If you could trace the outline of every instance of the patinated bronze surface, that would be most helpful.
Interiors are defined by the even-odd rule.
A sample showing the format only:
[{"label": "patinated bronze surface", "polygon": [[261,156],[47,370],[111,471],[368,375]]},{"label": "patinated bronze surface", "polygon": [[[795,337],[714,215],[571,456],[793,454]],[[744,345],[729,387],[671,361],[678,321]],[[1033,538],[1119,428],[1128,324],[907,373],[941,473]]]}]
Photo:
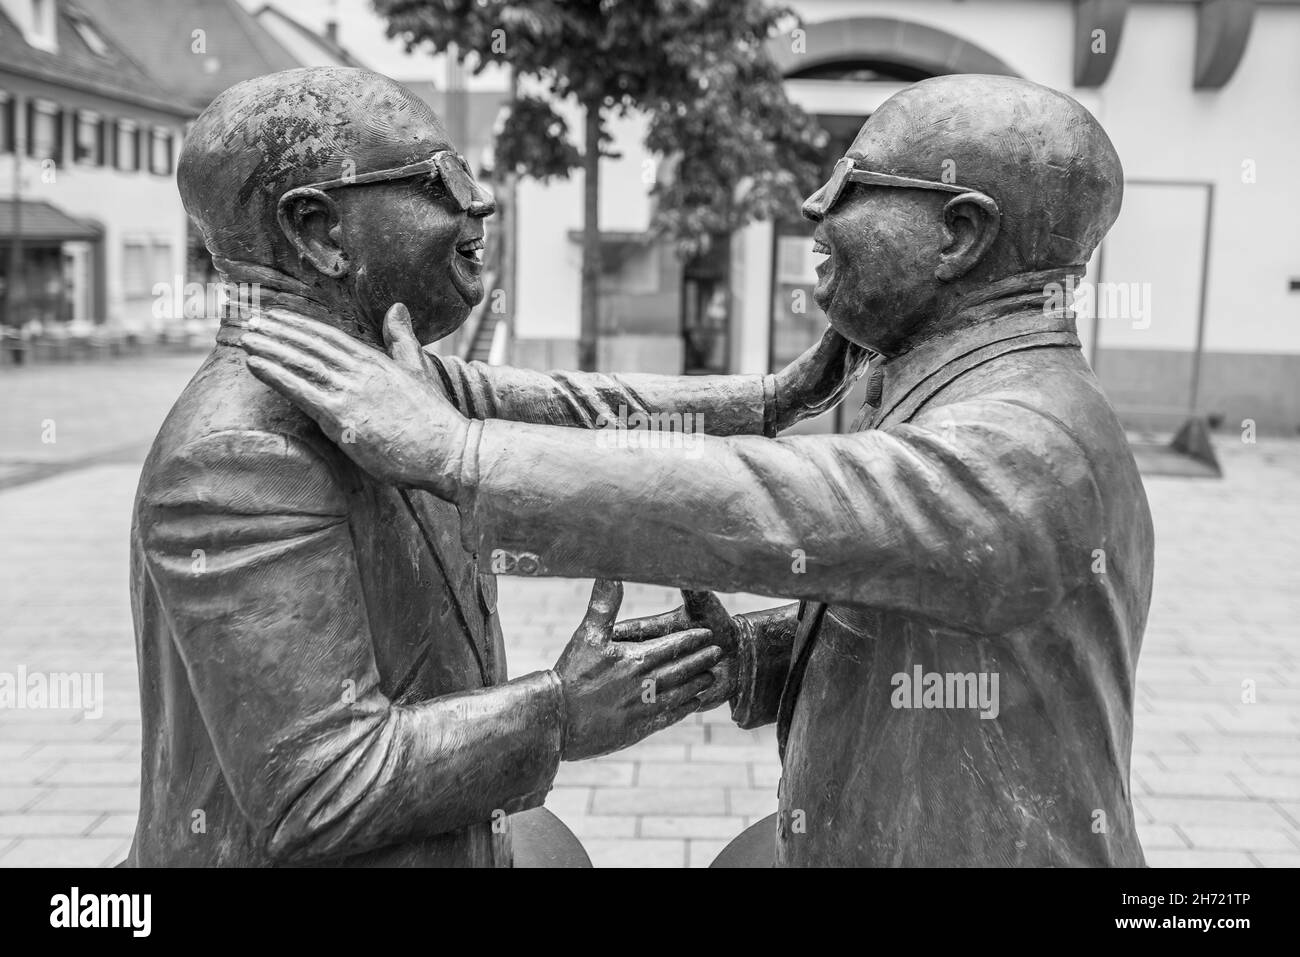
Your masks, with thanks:
[{"label": "patinated bronze surface", "polygon": [[748,590],[802,601],[761,615],[722,619],[715,601],[697,594],[678,612],[622,626],[621,637],[647,639],[705,621],[728,655],[707,698],[727,696],[742,727],[777,722],[784,765],[775,860],[783,865],[1138,865],[1144,860],[1134,827],[1129,781],[1134,675],[1152,587],[1152,528],[1142,485],[1118,422],[1081,354],[1072,317],[1060,296],[1117,217],[1123,188],[1120,161],[1102,128],[1076,101],[1039,85],[1004,77],[950,76],[921,82],[889,99],[865,125],[830,183],[804,204],[825,253],[815,297],[844,338],[875,351],[867,404],[852,434],[771,438],[758,435],[711,438],[693,455],[607,442],[603,434],[465,417],[427,376],[400,308],[389,315],[394,362],[352,339],[323,346],[310,319],[261,319],[243,341],[253,372],[292,398],[337,439],[358,406],[370,413],[344,451],[385,482],[417,485],[456,505],[470,550],[528,555],[535,574],[614,577],[697,589]]},{"label": "patinated bronze surface", "polygon": [[[381,343],[383,314],[397,300],[422,366],[467,413],[578,427],[631,412],[702,411],[718,433],[771,432],[837,399],[857,368],[861,352],[834,335],[779,376],[695,380],[515,372],[422,356],[418,347],[455,329],[483,295],[478,252],[493,198],[476,183],[428,106],[385,78],[358,69],[292,70],[239,84],[219,97],[193,125],[177,170],[181,192],[225,280],[253,293],[233,306],[213,350],[170,413],[143,468],[132,530],[132,583],[143,709],[143,799],[129,863],[136,865],[497,865],[511,863],[510,814],[541,805],[561,759],[579,759],[623,747],[697,709],[721,653],[704,628],[673,629],[648,644],[611,641],[622,586],[598,581],[586,616],[553,670],[508,679],[489,560],[461,547],[465,532],[453,505],[364,472],[300,410],[252,376],[236,343],[246,322],[268,315],[316,325],[292,346]],[[554,862],[573,848],[564,834],[543,836],[520,860]],[[553,830],[553,817],[529,815],[521,835]],[[353,406],[358,426],[384,411]]]}]

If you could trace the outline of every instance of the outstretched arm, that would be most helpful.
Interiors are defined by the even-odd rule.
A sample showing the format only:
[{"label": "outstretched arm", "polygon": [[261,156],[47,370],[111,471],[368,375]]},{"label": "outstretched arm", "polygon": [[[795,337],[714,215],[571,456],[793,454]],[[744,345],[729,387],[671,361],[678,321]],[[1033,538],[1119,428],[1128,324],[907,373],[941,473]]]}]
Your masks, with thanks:
[{"label": "outstretched arm", "polygon": [[682,422],[691,423],[692,430],[716,435],[773,434],[776,427],[776,376],[678,376],[560,371],[548,372],[462,361],[455,357],[429,355],[431,370],[438,375],[450,399],[465,416],[475,419],[503,419],[526,423],[591,429],[658,415],[668,428],[669,416],[675,416],[676,431],[684,431]]},{"label": "outstretched arm", "polygon": [[704,432],[711,435],[775,435],[801,421],[829,410],[841,401],[865,368],[866,352],[828,328],[821,340],[777,374],[682,376],[564,371],[544,372],[472,362],[424,351],[429,375],[437,375],[453,404],[469,419],[502,419],[533,424],[593,428],[622,423],[624,428],[655,416],[661,430]]},{"label": "outstretched arm", "polygon": [[[922,414],[907,425],[847,435],[709,438],[688,452],[601,446],[594,434],[501,422],[469,423],[457,460],[460,472],[436,491],[458,502],[469,547],[531,553],[537,574],[582,577],[600,573],[653,584],[795,597],[905,612],[960,630],[995,633],[1036,619],[1086,575],[1091,552],[1076,543],[1096,541],[1102,511],[1096,486],[1060,426],[1013,402],[981,401],[945,406],[941,414]],[[411,474],[434,475],[429,464]]]}]

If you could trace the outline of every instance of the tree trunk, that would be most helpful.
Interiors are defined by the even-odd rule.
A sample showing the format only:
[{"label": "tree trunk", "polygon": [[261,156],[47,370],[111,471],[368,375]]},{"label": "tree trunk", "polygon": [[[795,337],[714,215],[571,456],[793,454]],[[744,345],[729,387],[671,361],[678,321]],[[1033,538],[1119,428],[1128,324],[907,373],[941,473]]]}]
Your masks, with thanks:
[{"label": "tree trunk", "polygon": [[599,100],[586,105],[584,159],[584,206],[581,284],[581,321],[578,348],[578,364],[581,371],[592,371],[596,369],[599,313],[599,294],[601,270],[601,243],[599,227],[599,169],[602,120]]}]

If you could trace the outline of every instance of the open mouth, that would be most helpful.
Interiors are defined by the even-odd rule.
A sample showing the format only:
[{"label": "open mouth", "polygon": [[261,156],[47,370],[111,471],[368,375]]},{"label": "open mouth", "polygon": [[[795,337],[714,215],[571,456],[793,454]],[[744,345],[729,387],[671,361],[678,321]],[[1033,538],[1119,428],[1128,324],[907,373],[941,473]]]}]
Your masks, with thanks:
[{"label": "open mouth", "polygon": [[480,237],[457,244],[455,248],[458,255],[468,262],[480,267],[482,266],[482,254],[485,247],[485,240]]},{"label": "open mouth", "polygon": [[472,308],[482,301],[484,293],[483,276],[484,267],[483,252],[486,246],[481,232],[479,236],[459,242],[454,246],[455,252],[450,264],[450,271],[453,282],[463,299]]},{"label": "open mouth", "polygon": [[822,266],[827,262],[831,252],[830,247],[824,242],[814,237],[812,248],[812,252],[816,258],[814,262],[814,268]]}]

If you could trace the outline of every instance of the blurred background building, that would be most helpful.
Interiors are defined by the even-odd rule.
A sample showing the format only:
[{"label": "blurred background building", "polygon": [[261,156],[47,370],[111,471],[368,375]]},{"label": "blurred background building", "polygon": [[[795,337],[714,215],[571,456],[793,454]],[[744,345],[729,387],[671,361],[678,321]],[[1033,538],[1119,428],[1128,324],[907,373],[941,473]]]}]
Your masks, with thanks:
[{"label": "blurred background building", "polygon": [[153,283],[184,275],[187,224],[174,184],[173,169],[185,122],[193,111],[139,65],[139,61],[106,30],[101,18],[54,0],[3,0],[0,4],[0,286],[0,307],[8,353],[15,354],[24,334],[57,355],[111,325],[122,335],[136,335],[152,326]]},{"label": "blurred background building", "polygon": [[[825,157],[829,168],[876,106],[903,85],[933,75],[964,72],[1015,74],[1071,93],[1095,114],[1109,132],[1126,167],[1124,211],[1088,270],[1097,307],[1078,322],[1087,352],[1106,390],[1131,424],[1172,430],[1193,408],[1236,427],[1248,417],[1262,429],[1294,433],[1300,425],[1300,221],[1288,212],[1300,207],[1300,179],[1291,174],[1300,148],[1300,9],[1296,2],[1116,0],[798,0],[804,35],[778,37],[769,44],[793,99],[817,117],[833,139]],[[809,225],[794,218],[756,224],[727,237],[707,260],[683,264],[645,235],[652,211],[641,176],[648,160],[636,122],[614,124],[619,159],[602,170],[601,222],[608,249],[601,350],[602,367],[654,371],[766,372],[779,368],[819,336],[824,319],[816,308],[796,313],[794,293],[815,285]],[[515,358],[520,364],[573,365],[578,329],[581,174],[568,182],[520,185]]]},{"label": "blurred background building", "polygon": [[[0,364],[116,354],[159,344],[207,348],[217,323],[217,279],[201,240],[184,213],[175,182],[175,166],[188,124],[225,88],[251,77],[300,66],[369,66],[340,43],[340,20],[366,24],[356,35],[385,72],[401,80],[441,114],[457,121],[466,155],[481,155],[490,147],[493,124],[505,95],[468,90],[448,98],[446,57],[406,53],[399,42],[383,38],[384,23],[365,2],[245,4],[233,0],[0,0]],[[295,17],[294,8],[311,15],[311,27]]]},{"label": "blurred background building", "polygon": [[[1193,411],[1233,425],[1248,417],[1263,431],[1295,432],[1300,425],[1300,219],[1300,180],[1292,174],[1300,138],[1300,0],[801,0],[792,4],[803,24],[768,44],[791,98],[817,117],[832,139],[824,157],[828,169],[877,105],[908,82],[950,72],[1018,75],[1066,91],[1088,106],[1108,130],[1125,164],[1128,187],[1120,220],[1089,267],[1090,299],[1078,322],[1087,353],[1114,402],[1133,425],[1171,429]],[[101,338],[183,335],[197,323],[160,304],[156,284],[211,280],[204,252],[187,232],[172,172],[186,123],[221,90],[244,78],[296,65],[364,65],[403,81],[437,110],[476,169],[491,177],[493,125],[511,98],[511,77],[498,68],[474,76],[446,56],[407,50],[365,0],[0,0],[0,274],[5,286],[3,322],[12,346],[22,329],[57,329]],[[665,372],[761,372],[778,369],[818,337],[825,321],[816,308],[796,308],[814,284],[810,229],[794,215],[717,237],[708,254],[684,263],[650,232],[658,159],[644,149],[645,123],[634,117],[609,119],[616,157],[602,162],[600,205],[603,263],[599,356],[601,368]],[[489,260],[496,292],[446,349],[536,367],[575,366],[579,331],[583,174],[565,180],[493,182],[503,208]],[[574,131],[583,129],[578,109],[558,103]],[[836,428],[834,416],[812,428]]]}]

